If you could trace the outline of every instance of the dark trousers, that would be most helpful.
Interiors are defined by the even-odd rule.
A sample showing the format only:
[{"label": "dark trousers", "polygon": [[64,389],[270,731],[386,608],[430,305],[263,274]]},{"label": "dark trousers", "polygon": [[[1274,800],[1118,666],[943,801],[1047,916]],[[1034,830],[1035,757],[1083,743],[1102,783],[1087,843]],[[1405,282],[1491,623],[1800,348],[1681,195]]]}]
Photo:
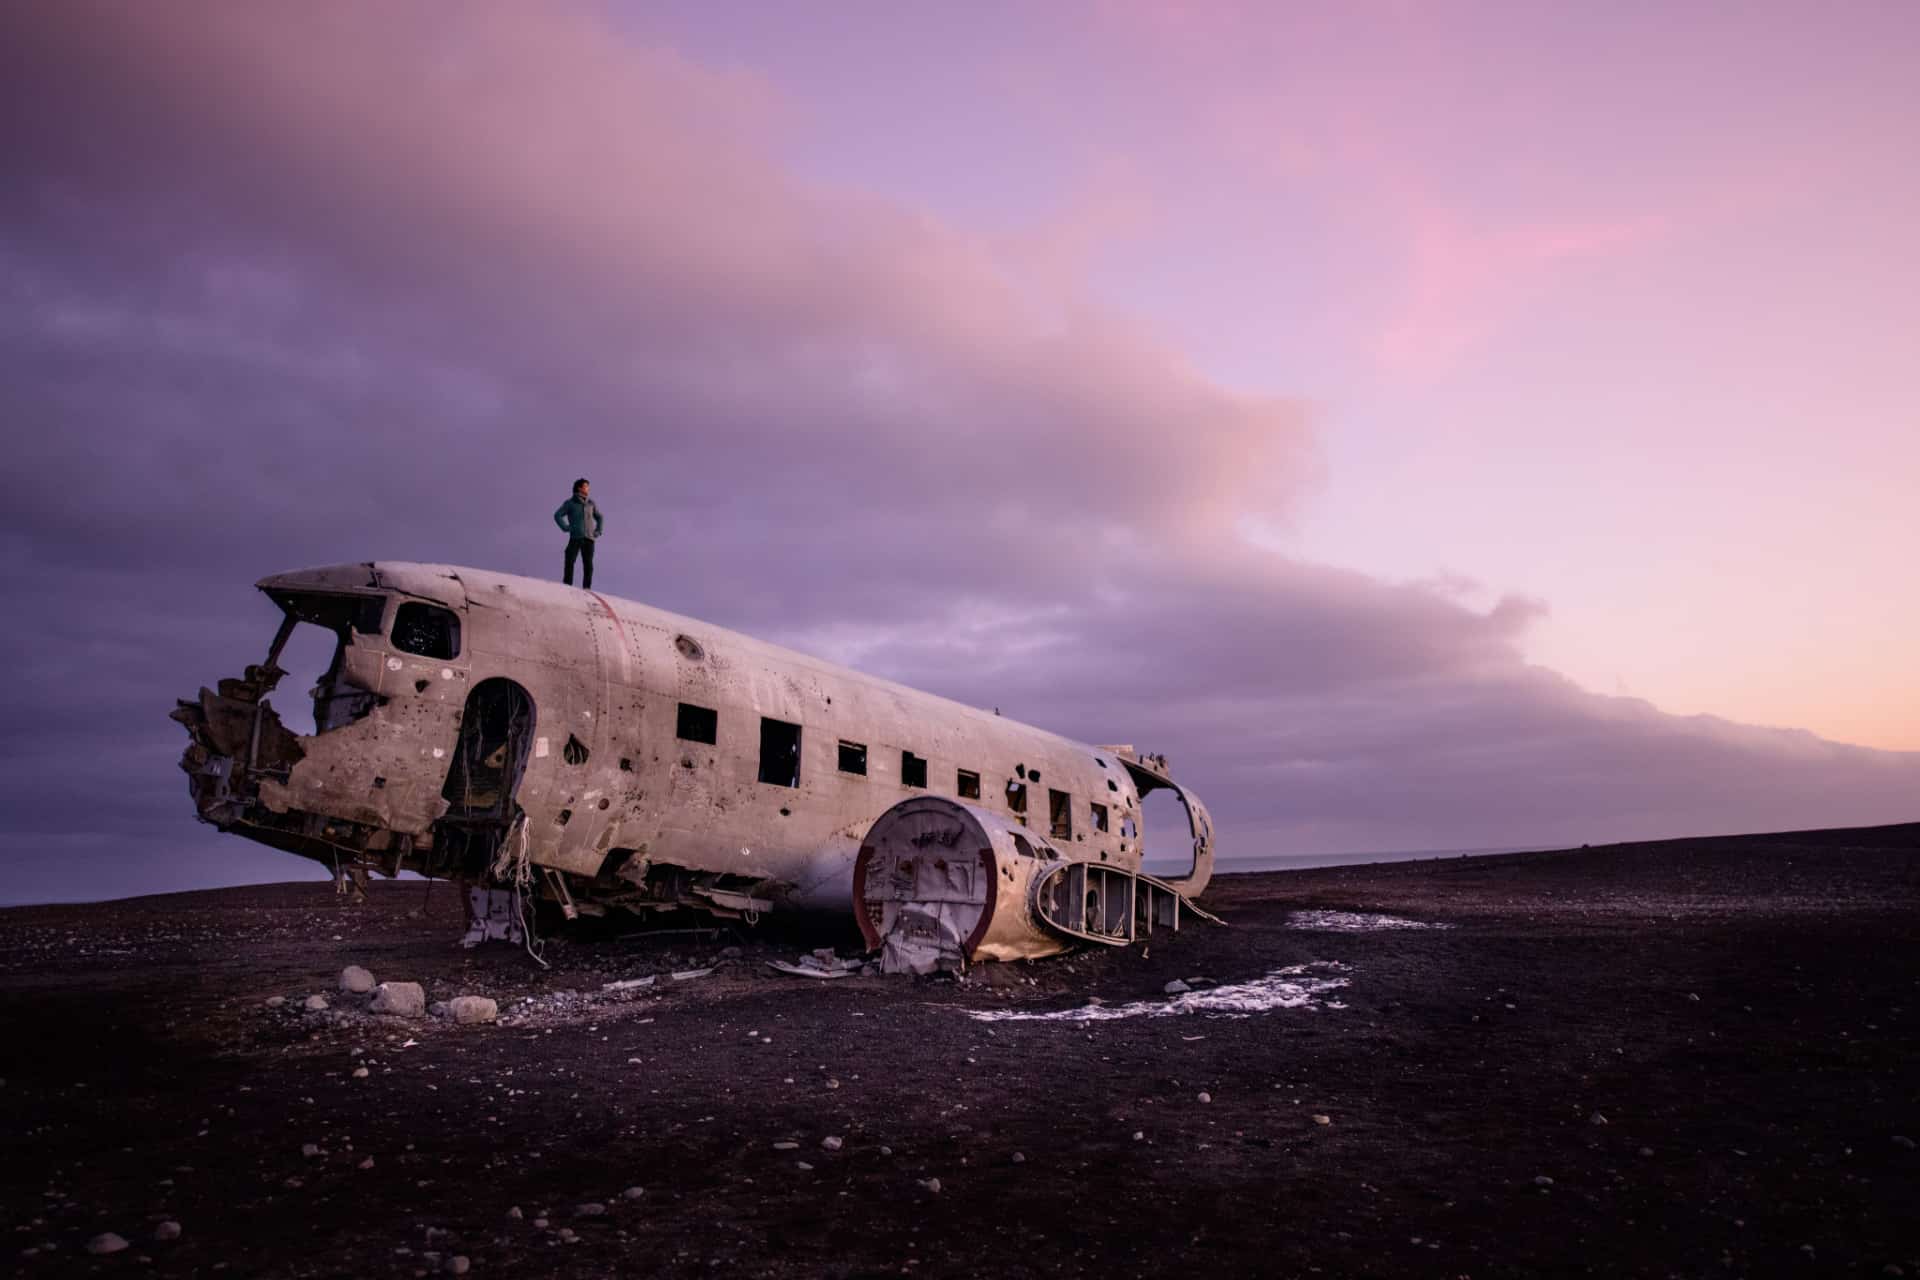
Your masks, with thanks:
[{"label": "dark trousers", "polygon": [[564,555],[563,584],[572,585],[576,558],[580,560],[583,572],[582,577],[582,589],[591,589],[593,580],[594,538],[570,537]]}]

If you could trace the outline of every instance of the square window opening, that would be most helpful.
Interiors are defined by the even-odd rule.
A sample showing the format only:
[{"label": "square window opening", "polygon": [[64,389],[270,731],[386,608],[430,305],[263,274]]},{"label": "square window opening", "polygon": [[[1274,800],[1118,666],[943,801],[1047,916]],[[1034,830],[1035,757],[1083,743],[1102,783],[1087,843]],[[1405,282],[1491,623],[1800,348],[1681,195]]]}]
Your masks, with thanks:
[{"label": "square window opening", "polygon": [[793,788],[798,788],[800,775],[801,725],[762,717],[761,724],[758,780],[763,783]]},{"label": "square window opening", "polygon": [[402,602],[397,609],[391,635],[393,646],[401,651],[436,660],[451,660],[458,654],[460,639],[459,620],[450,610],[414,601]]},{"label": "square window opening", "polygon": [[715,710],[691,704],[679,703],[677,715],[676,737],[682,740],[712,745],[717,743],[717,714]]},{"label": "square window opening", "polygon": [[863,776],[867,774],[867,749],[865,745],[841,740],[838,745],[838,771]]},{"label": "square window opening", "polygon": [[980,783],[980,775],[976,772],[961,769],[957,771],[957,794],[961,798],[978,800],[981,796]]},{"label": "square window opening", "polygon": [[1069,793],[1049,789],[1049,812],[1050,834],[1055,839],[1072,839],[1071,810],[1071,798]]},{"label": "square window opening", "polygon": [[1109,831],[1109,814],[1107,806],[1096,802],[1091,804],[1091,814],[1093,830],[1104,833]]},{"label": "square window opening", "polygon": [[1027,810],[1027,788],[1024,782],[1009,779],[1007,786],[1007,800],[1009,808],[1017,814],[1024,814]]},{"label": "square window opening", "polygon": [[901,761],[901,781],[904,786],[922,788],[927,787],[928,761],[909,751],[903,751]]}]

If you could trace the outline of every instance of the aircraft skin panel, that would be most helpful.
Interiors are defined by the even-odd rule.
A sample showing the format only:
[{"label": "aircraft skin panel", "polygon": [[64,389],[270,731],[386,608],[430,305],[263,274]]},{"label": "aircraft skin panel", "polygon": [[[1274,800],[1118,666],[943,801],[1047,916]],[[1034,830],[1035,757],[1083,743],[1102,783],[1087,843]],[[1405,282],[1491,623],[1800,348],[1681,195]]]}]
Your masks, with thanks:
[{"label": "aircraft skin panel", "polygon": [[[649,908],[670,880],[683,905],[738,896],[812,909],[850,906],[855,860],[865,831],[895,803],[921,794],[961,799],[1033,830],[1070,855],[1133,870],[1140,860],[1140,782],[1174,785],[1130,753],[1085,743],[640,603],[553,583],[455,566],[373,561],[276,574],[256,584],[290,614],[268,662],[176,713],[195,738],[184,760],[201,816],[219,826],[324,861],[395,872],[401,867],[481,880],[511,858],[563,873],[572,895]],[[341,636],[325,693],[340,722],[287,747],[272,705],[307,692],[276,689],[278,651],[296,612]],[[1211,821],[1188,794],[1197,842],[1206,846],[1185,891],[1199,892],[1211,867]],[[476,806],[482,798],[513,818],[488,827]],[[961,794],[963,772],[977,779],[978,795]],[[509,796],[499,797],[500,779],[518,768]]]}]

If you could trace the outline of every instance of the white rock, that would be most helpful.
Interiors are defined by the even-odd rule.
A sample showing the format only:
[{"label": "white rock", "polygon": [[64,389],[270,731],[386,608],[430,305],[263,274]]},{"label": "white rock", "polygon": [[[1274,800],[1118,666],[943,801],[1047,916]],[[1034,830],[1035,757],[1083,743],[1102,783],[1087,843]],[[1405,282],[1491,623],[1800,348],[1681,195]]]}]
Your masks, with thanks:
[{"label": "white rock", "polygon": [[106,1232],[95,1236],[87,1242],[86,1248],[89,1253],[99,1255],[116,1253],[129,1247],[128,1242],[116,1233]]},{"label": "white rock", "polygon": [[820,1145],[825,1151],[836,1152],[841,1150],[843,1146],[843,1141],[840,1137],[829,1135],[822,1139]]},{"label": "white rock", "polygon": [[1022,1152],[1015,1151],[1011,1157],[1011,1162],[1015,1164],[1025,1164],[1026,1158]]},{"label": "white rock", "polygon": [[1314,1124],[1321,1126],[1327,1126],[1332,1124],[1330,1116],[1316,1113],[1311,1117]]},{"label": "white rock", "polygon": [[447,1015],[458,1023],[468,1025],[495,1022],[499,1010],[496,1001],[487,997],[463,995],[457,996],[446,1002]]},{"label": "white rock", "polygon": [[1544,1188],[1551,1188],[1554,1184],[1554,1180],[1550,1176],[1542,1175],[1538,1175],[1533,1180],[1534,1185]]},{"label": "white rock", "polygon": [[1190,992],[1192,988],[1189,984],[1179,979],[1175,979],[1165,984],[1164,991],[1166,995],[1176,995]]},{"label": "white rock", "polygon": [[938,1194],[942,1189],[942,1185],[938,1177],[920,1180],[918,1184],[928,1192]]},{"label": "white rock", "polygon": [[1589,1118],[1589,1124],[1596,1126],[1605,1126],[1610,1123],[1602,1113],[1595,1111]]},{"label": "white rock", "polygon": [[466,1275],[470,1269],[470,1260],[464,1255],[455,1255],[447,1259],[444,1268],[447,1273],[454,1275]]},{"label": "white rock", "polygon": [[423,1016],[426,1006],[425,993],[420,984],[408,982],[382,982],[374,988],[369,1007],[372,1013],[414,1018]]},{"label": "white rock", "polygon": [[575,1205],[574,1212],[576,1217],[595,1217],[604,1216],[607,1211],[604,1203],[594,1202],[589,1202]]},{"label": "white rock", "polygon": [[338,978],[338,989],[352,994],[366,994],[372,991],[376,985],[372,974],[367,970],[357,965],[349,965],[342,970]]},{"label": "white rock", "polygon": [[326,1011],[330,1006],[325,996],[318,994],[308,995],[302,1006],[309,1011]]},{"label": "white rock", "polygon": [[628,1187],[622,1192],[623,1198],[629,1200],[638,1200],[644,1197],[645,1191],[643,1187],[637,1185]]},{"label": "white rock", "polygon": [[158,1224],[154,1231],[153,1236],[156,1241],[166,1242],[179,1239],[183,1230],[179,1222],[171,1220],[166,1220]]},{"label": "white rock", "polygon": [[1197,1094],[1197,1101],[1202,1104],[1210,1104],[1212,1100],[1210,1092],[1202,1091]]},{"label": "white rock", "polygon": [[265,1007],[277,1009],[283,1006],[287,1003],[287,998],[282,995],[276,995],[267,998],[264,1002]]},{"label": "white rock", "polygon": [[772,1149],[779,1151],[786,1151],[797,1150],[801,1144],[795,1141],[780,1141],[772,1144]]},{"label": "white rock", "polygon": [[352,1073],[352,1078],[359,1079],[364,1079],[369,1077],[370,1073],[368,1067],[362,1066],[355,1069]]}]

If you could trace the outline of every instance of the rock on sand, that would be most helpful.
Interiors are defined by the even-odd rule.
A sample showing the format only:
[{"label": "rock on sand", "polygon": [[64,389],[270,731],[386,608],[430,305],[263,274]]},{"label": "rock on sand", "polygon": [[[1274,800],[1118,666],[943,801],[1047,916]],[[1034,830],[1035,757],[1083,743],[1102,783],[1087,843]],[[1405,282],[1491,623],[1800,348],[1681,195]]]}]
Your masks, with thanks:
[{"label": "rock on sand", "polygon": [[339,990],[354,994],[366,994],[372,991],[376,985],[372,974],[367,970],[357,965],[349,965],[341,971],[338,981]]},{"label": "rock on sand", "polygon": [[408,982],[382,982],[373,989],[370,1010],[374,1013],[416,1018],[424,1015],[426,1004],[424,990],[420,984]]},{"label": "rock on sand", "polygon": [[490,1023],[496,1021],[498,1010],[496,1001],[486,997],[464,995],[455,997],[435,1007],[438,1014],[462,1024]]}]

